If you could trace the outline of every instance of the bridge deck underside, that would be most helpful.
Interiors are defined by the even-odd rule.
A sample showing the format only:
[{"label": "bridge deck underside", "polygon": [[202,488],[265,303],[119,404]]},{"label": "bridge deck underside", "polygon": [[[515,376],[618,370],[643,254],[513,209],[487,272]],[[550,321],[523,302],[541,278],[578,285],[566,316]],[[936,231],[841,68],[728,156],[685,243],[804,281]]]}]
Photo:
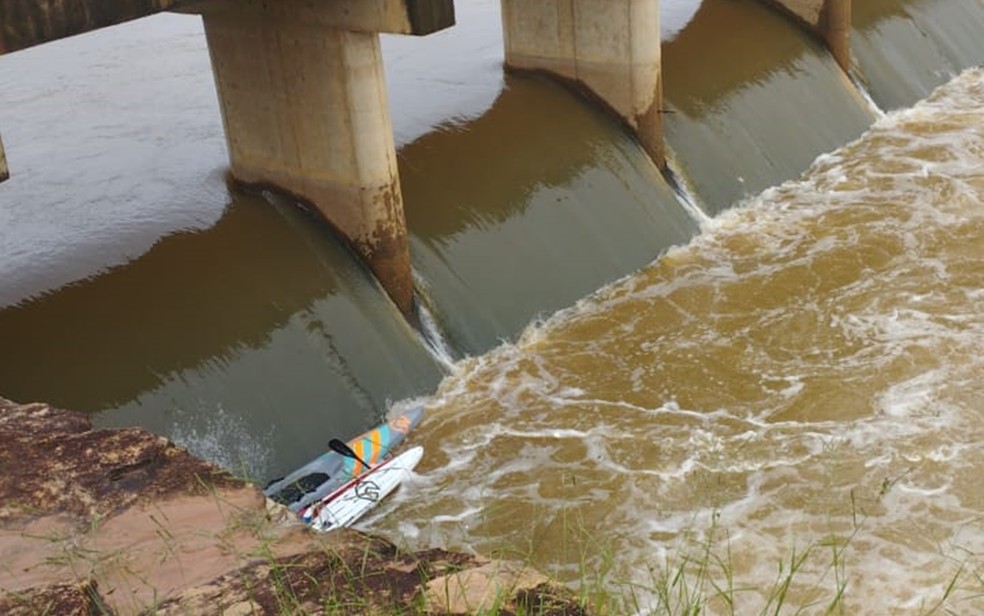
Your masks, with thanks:
[{"label": "bridge deck underside", "polygon": [[[59,39],[167,11],[198,13],[215,10],[252,10],[268,6],[263,0],[0,0],[0,55]],[[323,0],[319,2],[281,2],[273,3],[284,11],[305,13],[305,18],[315,15],[313,23],[345,30],[386,32],[416,35],[424,35],[454,25],[454,0]]]},{"label": "bridge deck underside", "polygon": [[0,0],[0,54],[8,53],[54,40],[148,16],[163,11],[177,9],[192,4],[194,0],[116,0],[100,2],[96,0]]}]

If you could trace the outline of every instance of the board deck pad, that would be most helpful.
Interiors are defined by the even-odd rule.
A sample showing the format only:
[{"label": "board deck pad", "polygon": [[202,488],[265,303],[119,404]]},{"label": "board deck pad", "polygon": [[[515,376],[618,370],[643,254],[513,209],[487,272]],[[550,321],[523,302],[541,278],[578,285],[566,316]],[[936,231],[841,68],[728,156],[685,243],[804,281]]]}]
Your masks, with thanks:
[{"label": "board deck pad", "polygon": [[[270,482],[263,490],[266,496],[296,512],[327,496],[367,470],[361,462],[332,451],[328,451],[284,477]],[[345,443],[361,458],[371,465],[377,465],[390,451],[403,442],[409,432],[419,424],[424,414],[424,406],[416,406],[368,431],[353,438]]]},{"label": "board deck pad", "polygon": [[410,476],[413,470],[422,458],[424,448],[416,446],[380,464],[356,478],[318,502],[300,511],[301,518],[316,530],[324,532],[350,526],[373,508]]}]

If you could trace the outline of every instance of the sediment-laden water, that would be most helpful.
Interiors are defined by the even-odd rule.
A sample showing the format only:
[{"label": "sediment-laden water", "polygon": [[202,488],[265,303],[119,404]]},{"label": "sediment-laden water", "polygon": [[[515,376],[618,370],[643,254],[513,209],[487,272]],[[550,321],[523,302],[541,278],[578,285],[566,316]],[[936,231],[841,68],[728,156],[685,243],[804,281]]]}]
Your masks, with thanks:
[{"label": "sediment-laden water", "polygon": [[[574,581],[584,581],[583,567],[596,571],[611,567],[608,579],[632,584],[642,607],[655,605],[661,567],[678,567],[685,555],[698,559],[709,544],[704,592],[733,583],[736,613],[756,613],[802,553],[787,604],[826,607],[844,586],[844,614],[928,613],[943,598],[951,614],[984,611],[984,481],[984,164],[984,70],[972,70],[914,108],[885,117],[862,139],[819,159],[802,180],[786,183],[714,219],[694,241],[525,332],[519,341],[461,364],[442,384],[416,442],[428,450],[417,484],[386,508],[391,515],[376,524],[422,543],[465,544],[481,551],[513,553]],[[691,585],[699,583],[699,560],[688,567]],[[722,600],[714,599],[714,613],[730,613]]]},{"label": "sediment-laden water", "polygon": [[[0,125],[13,178],[0,186],[0,395],[92,412],[99,426],[143,425],[211,460],[260,480],[281,474],[323,451],[329,437],[354,435],[411,398],[428,398],[429,415],[413,439],[429,451],[416,480],[369,523],[419,545],[442,543],[516,555],[588,590],[599,571],[637,596],[640,611],[654,605],[662,573],[694,556],[684,580],[711,595],[732,573],[736,613],[756,612],[792,565],[797,567],[788,604],[827,606],[843,585],[845,613],[925,613],[944,597],[953,613],[981,612],[984,496],[977,471],[982,461],[984,250],[982,73],[972,70],[914,109],[901,111],[984,59],[984,5],[977,0],[884,0],[854,3],[853,68],[847,76],[808,33],[750,0],[663,1],[663,55],[672,187],[623,128],[574,93],[541,78],[503,73],[498,5],[492,0],[459,0],[457,27],[422,39],[384,37],[383,49],[418,291],[443,348],[409,328],[362,266],[314,219],[278,197],[242,194],[226,184],[222,128],[200,23],[192,16],[163,15],[0,58]],[[728,613],[720,594],[710,607]]]}]

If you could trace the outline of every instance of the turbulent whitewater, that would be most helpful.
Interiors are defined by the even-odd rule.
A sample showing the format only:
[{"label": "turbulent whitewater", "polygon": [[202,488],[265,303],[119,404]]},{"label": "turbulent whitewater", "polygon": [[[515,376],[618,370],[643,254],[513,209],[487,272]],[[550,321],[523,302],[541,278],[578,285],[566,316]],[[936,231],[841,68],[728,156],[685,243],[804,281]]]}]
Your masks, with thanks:
[{"label": "turbulent whitewater", "polygon": [[984,420],[984,70],[972,68],[911,109],[887,115],[860,139],[818,159],[801,179],[780,185],[712,220],[695,240],[525,332],[519,341],[462,363],[442,384],[418,441],[429,450],[416,489],[398,496],[399,515],[381,520],[421,544],[445,543],[522,556],[566,579],[586,584],[584,570],[607,571],[608,580],[635,585],[633,605],[643,611],[657,606],[661,571],[681,566],[684,556],[714,555],[703,572],[709,610],[726,614],[730,609],[707,580],[727,590],[729,574],[736,613],[758,613],[792,567],[796,570],[785,603],[822,611],[842,588],[845,614],[925,613],[943,605],[957,614],[984,611]]}]

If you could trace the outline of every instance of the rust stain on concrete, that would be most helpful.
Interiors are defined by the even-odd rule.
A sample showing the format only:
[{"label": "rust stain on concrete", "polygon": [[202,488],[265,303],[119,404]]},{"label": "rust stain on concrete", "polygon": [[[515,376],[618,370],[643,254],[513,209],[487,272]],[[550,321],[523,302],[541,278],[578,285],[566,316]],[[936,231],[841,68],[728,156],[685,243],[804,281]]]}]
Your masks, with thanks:
[{"label": "rust stain on concrete", "polygon": [[408,238],[399,184],[395,180],[391,184],[373,190],[368,199],[373,209],[377,211],[376,224],[368,233],[360,237],[347,238],[355,250],[364,260],[392,300],[404,315],[410,316],[412,312],[413,298],[413,282],[410,264]]}]

